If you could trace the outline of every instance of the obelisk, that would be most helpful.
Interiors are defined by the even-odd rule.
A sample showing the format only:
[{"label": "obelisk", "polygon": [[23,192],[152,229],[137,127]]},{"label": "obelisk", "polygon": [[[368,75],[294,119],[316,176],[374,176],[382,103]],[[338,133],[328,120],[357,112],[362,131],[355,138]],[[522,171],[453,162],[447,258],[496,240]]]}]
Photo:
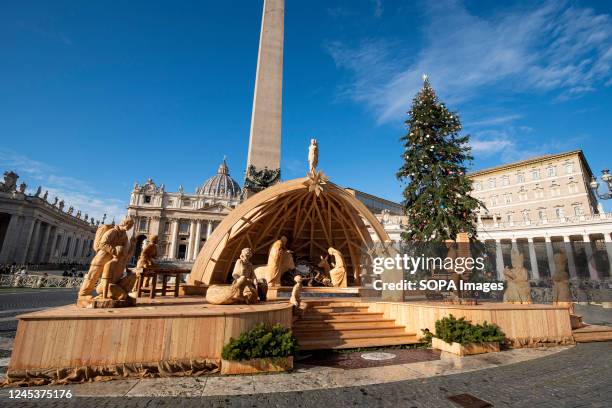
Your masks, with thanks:
[{"label": "obelisk", "polygon": [[247,171],[252,164],[258,171],[266,167],[270,170],[280,169],[281,127],[282,98],[283,56],[284,32],[284,0],[264,0],[263,13],[255,85],[247,163]]}]

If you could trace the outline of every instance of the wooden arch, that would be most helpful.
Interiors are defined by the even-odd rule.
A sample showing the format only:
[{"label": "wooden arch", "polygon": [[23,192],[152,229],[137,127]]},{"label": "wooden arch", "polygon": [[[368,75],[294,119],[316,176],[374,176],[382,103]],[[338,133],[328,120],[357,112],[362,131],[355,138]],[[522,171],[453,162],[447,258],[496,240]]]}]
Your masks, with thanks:
[{"label": "wooden arch", "polygon": [[343,252],[348,271],[349,283],[360,285],[360,266],[365,250],[372,246],[372,240],[366,222],[371,226],[380,242],[390,242],[389,237],[380,223],[364,204],[340,187],[328,181],[320,185],[319,194],[312,187],[311,179],[306,177],[287,181],[270,187],[252,196],[231,212],[217,227],[203,246],[193,266],[189,279],[190,283],[200,281],[206,285],[228,282],[231,278],[231,272],[242,248],[249,247],[253,250],[253,265],[266,264],[269,246],[283,235],[288,238],[288,249],[294,252],[296,258],[305,257],[315,262],[322,255],[326,255],[330,245]]}]

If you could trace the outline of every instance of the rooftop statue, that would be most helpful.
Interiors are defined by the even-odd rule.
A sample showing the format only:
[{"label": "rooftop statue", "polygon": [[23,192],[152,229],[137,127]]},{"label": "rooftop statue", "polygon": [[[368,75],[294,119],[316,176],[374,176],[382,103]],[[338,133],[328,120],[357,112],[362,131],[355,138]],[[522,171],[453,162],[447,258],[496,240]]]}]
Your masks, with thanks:
[{"label": "rooftop statue", "polygon": [[6,192],[11,193],[15,191],[16,191],[17,184],[17,180],[19,177],[15,172],[11,171],[7,171],[5,172],[4,173],[4,181],[0,183],[0,191],[2,192]]}]

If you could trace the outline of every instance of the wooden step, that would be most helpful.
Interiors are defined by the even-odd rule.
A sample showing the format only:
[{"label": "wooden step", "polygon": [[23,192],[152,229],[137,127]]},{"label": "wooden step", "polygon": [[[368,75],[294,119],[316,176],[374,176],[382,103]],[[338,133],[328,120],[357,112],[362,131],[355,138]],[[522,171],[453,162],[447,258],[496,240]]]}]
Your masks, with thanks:
[{"label": "wooden step", "polygon": [[404,336],[387,337],[343,339],[324,339],[310,340],[312,339],[298,341],[299,349],[303,350],[344,349],[349,348],[374,347],[393,346],[398,345],[413,344],[420,343],[415,335],[402,335]]},{"label": "wooden step", "polygon": [[314,307],[309,307],[305,309],[305,314],[314,313],[328,313],[351,312],[368,312],[370,306],[312,306]]},{"label": "wooden step", "polygon": [[586,326],[572,331],[573,336],[576,342],[581,343],[603,341],[612,341],[612,327],[608,326],[592,325],[586,325]]},{"label": "wooden step", "polygon": [[293,325],[293,330],[312,329],[312,330],[321,329],[336,329],[359,328],[391,328],[395,327],[395,321],[391,319],[369,319],[367,320],[339,320],[317,321],[319,320],[304,321],[298,320]]},{"label": "wooden step", "polygon": [[355,320],[372,319],[376,318],[383,319],[383,313],[371,312],[334,312],[330,313],[313,313],[309,314],[307,313],[300,317],[300,321],[325,320],[336,320],[340,319],[347,320]]},{"label": "wooden step", "polygon": [[299,340],[297,341],[308,339],[326,339],[339,338],[343,339],[364,338],[374,337],[377,338],[399,336],[406,335],[405,328],[402,326],[398,326],[383,329],[377,328],[360,328],[338,329],[308,330],[294,330],[293,335]]}]

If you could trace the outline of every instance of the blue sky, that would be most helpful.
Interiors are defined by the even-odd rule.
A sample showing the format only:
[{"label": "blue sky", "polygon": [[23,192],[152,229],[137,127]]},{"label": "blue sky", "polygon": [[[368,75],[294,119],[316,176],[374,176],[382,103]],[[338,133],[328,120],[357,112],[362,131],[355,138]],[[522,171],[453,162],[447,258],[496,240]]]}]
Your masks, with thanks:
[{"label": "blue sky", "polygon": [[[612,93],[612,3],[603,1],[497,2],[478,1],[286,0],[282,167],[284,180],[305,175],[308,139],[317,137],[321,149],[319,165],[337,184],[354,187],[389,199],[401,200],[401,187],[394,175],[399,166],[404,119],[425,72],[442,99],[460,114],[466,132],[472,135],[476,169],[542,154],[582,148],[594,171],[610,166]],[[17,1],[0,3],[0,169],[15,169],[34,190],[39,183],[71,204],[98,218],[104,212],[117,217],[124,213],[132,184],[150,176],[174,192],[181,183],[190,192],[212,175],[225,154],[233,176],[241,183],[246,159],[262,2],[253,0],[201,1],[86,1]]]}]

